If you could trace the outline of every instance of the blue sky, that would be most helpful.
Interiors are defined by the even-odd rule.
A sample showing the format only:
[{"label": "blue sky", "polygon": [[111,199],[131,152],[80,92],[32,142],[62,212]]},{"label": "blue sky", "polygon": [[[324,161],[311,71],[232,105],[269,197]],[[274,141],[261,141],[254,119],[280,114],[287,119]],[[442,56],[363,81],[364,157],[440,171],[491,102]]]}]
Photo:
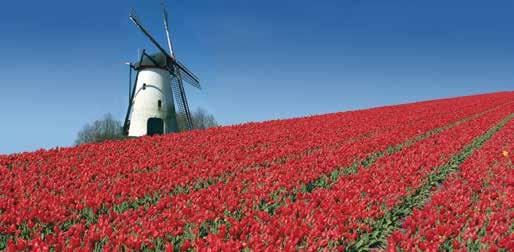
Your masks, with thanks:
[{"label": "blue sky", "polygon": [[[187,88],[191,107],[205,107],[222,125],[331,112],[437,98],[514,89],[514,0],[483,1],[479,0],[416,0],[328,0],[324,1],[292,0],[241,0],[217,1],[167,0],[176,54],[202,79],[203,91]],[[135,7],[141,20],[161,42],[165,44],[158,0],[102,1],[5,1],[0,9],[0,86],[0,154],[71,145],[82,126],[110,112],[119,119],[123,118],[127,104],[127,69],[123,62],[136,59],[138,48],[154,49],[128,19],[129,8]]]}]

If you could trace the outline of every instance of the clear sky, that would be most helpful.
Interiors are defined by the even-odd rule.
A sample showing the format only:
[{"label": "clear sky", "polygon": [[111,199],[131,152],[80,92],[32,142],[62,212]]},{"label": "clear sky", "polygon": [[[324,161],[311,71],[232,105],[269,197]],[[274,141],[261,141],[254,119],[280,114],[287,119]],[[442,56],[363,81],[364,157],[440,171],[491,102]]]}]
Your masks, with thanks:
[{"label": "clear sky", "polygon": [[[331,112],[437,98],[514,89],[514,0],[484,0],[327,0],[323,1],[301,0],[225,0],[221,1],[167,0],[175,48],[178,57],[202,79],[203,91],[187,88],[191,107],[205,107],[223,125]],[[128,19],[129,8],[135,7],[142,22],[161,42],[165,43],[158,0],[139,0],[35,1],[3,1],[0,10],[0,154],[71,145],[82,126],[109,112],[122,121],[127,106],[128,70],[123,62],[136,60],[138,48],[154,49]]]}]

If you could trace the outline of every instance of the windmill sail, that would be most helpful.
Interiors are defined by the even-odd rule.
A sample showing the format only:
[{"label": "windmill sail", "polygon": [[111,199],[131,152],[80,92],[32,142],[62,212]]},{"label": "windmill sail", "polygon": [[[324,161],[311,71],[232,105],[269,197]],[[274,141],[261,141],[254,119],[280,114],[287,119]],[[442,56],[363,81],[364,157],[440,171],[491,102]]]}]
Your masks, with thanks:
[{"label": "windmill sail", "polygon": [[[129,118],[132,107],[134,100],[134,96],[136,91],[136,87],[138,80],[140,71],[137,71],[134,83],[132,87],[131,93],[129,93],[129,102],[126,114],[123,128],[123,132],[128,135],[128,131],[130,122]],[[143,50],[140,56],[139,65],[141,65],[144,59],[145,53],[146,55],[145,50]],[[131,71],[133,66],[129,64],[130,70],[131,68],[130,73],[129,81],[131,81]],[[129,88],[131,84],[132,83],[129,83]]]},{"label": "windmill sail", "polygon": [[177,75],[172,78],[172,90],[175,97],[177,109],[177,120],[184,122],[184,126],[186,130],[193,130],[193,124],[191,115],[184,88],[181,77],[179,72]]},{"label": "windmill sail", "polygon": [[142,33],[146,35],[147,37],[156,48],[167,57],[171,58],[171,56],[155,39],[148,31],[144,28],[136,15],[134,10],[132,10],[129,16],[129,19],[140,29]]},{"label": "windmill sail", "polygon": [[163,11],[163,17],[165,30],[168,44],[169,50],[171,56],[174,57],[173,47],[169,29],[168,20],[168,14],[165,6],[164,1],[161,0],[161,4]]},{"label": "windmill sail", "polygon": [[177,67],[178,70],[182,79],[183,80],[187,82],[193,86],[199,89],[201,89],[199,78],[195,75],[183,64],[180,61],[176,60],[174,62]]}]

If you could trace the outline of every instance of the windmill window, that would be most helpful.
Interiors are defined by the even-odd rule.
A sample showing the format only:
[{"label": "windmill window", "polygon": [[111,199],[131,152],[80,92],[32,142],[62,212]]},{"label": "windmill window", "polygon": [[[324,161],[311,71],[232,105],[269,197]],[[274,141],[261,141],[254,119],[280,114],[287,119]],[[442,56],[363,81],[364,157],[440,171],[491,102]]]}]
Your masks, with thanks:
[{"label": "windmill window", "polygon": [[161,109],[162,105],[162,101],[160,100],[158,100],[158,108]]}]

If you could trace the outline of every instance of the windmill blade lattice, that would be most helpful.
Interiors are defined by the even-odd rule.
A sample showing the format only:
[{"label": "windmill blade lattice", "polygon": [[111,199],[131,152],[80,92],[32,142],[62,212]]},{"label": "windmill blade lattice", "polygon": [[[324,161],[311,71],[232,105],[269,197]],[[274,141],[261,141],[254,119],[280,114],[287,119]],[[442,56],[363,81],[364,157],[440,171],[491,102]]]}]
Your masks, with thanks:
[{"label": "windmill blade lattice", "polygon": [[197,76],[192,73],[184,64],[179,61],[175,59],[174,58],[174,62],[173,62],[178,70],[183,81],[185,81],[191,85],[199,89],[201,89],[200,82]]},{"label": "windmill blade lattice", "polygon": [[184,88],[181,77],[179,72],[176,76],[172,76],[171,85],[172,83],[172,90],[175,97],[177,110],[177,119],[181,119],[182,122],[185,122],[185,126],[186,130],[193,130],[193,124],[191,115]]}]

